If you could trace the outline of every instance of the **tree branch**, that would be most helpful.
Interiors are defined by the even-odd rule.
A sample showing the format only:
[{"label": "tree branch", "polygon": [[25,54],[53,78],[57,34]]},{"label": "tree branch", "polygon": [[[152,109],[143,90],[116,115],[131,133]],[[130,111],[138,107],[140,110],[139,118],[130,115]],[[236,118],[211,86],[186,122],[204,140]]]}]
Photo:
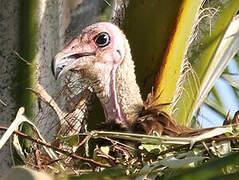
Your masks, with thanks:
[{"label": "tree branch", "polygon": [[[74,153],[70,153],[67,151],[61,149],[55,146],[52,146],[51,144],[43,142],[42,140],[35,138],[32,137],[26,134],[19,131],[14,131],[14,134],[18,135],[22,137],[32,141],[34,142],[42,145],[52,149],[56,151],[67,155],[75,159],[78,159],[91,163],[91,164],[103,167],[111,167],[111,166],[107,164],[103,164],[92,159],[82,157]],[[6,131],[9,128],[1,126],[0,125],[0,130]]]}]

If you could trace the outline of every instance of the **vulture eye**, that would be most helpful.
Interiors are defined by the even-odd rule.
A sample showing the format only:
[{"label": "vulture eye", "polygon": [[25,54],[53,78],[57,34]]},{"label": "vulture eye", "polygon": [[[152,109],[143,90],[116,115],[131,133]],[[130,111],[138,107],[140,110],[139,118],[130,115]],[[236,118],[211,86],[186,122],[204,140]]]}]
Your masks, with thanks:
[{"label": "vulture eye", "polygon": [[101,33],[100,33],[96,36],[95,36],[94,40],[97,46],[99,47],[103,47],[107,46],[110,42],[110,38],[108,34],[104,32],[103,32]]}]

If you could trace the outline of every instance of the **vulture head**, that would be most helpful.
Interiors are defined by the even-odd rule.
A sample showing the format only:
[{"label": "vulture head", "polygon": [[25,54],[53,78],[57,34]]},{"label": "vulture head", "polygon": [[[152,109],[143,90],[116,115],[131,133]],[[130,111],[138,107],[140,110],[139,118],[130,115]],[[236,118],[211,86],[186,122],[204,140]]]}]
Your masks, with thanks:
[{"label": "vulture head", "polygon": [[123,61],[125,54],[124,41],[124,37],[120,30],[115,26],[109,23],[98,23],[88,27],[83,30],[81,34],[70,42],[61,52],[57,54],[54,60],[52,65],[54,76],[57,78],[69,70],[78,71],[82,70],[86,71],[93,76],[95,75],[97,76],[105,74],[109,74],[112,69],[117,66]]},{"label": "vulture head", "polygon": [[103,107],[107,124],[119,125],[122,128],[134,131],[144,132],[150,135],[153,131],[157,131],[160,134],[175,136],[184,136],[195,131],[178,123],[167,114],[160,109],[161,105],[155,105],[155,101],[154,96],[150,95],[147,100],[143,103],[138,85],[137,84],[134,70],[135,68],[131,55],[129,44],[123,32],[116,26],[107,22],[100,22],[87,27],[60,52],[55,57],[52,62],[52,69],[54,77],[57,79],[68,71],[73,71],[81,74],[81,77],[87,80],[100,100]]},{"label": "vulture head", "polygon": [[86,78],[92,88],[100,100],[104,110],[106,121],[110,123],[118,124],[122,127],[130,129],[133,123],[134,123],[143,107],[143,103],[137,83],[134,71],[134,62],[132,61],[130,49],[127,39],[120,29],[116,26],[107,22],[100,22],[87,27],[74,39],[60,52],[55,57],[52,62],[52,70],[55,77],[57,79],[68,71],[73,71],[81,74],[81,77]]}]

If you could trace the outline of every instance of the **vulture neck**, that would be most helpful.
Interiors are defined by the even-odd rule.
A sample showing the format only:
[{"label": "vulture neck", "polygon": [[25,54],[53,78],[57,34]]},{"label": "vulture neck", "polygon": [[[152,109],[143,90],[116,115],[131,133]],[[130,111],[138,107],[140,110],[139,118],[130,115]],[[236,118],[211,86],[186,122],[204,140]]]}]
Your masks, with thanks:
[{"label": "vulture neck", "polygon": [[124,60],[118,65],[113,67],[110,73],[110,77],[105,81],[104,85],[100,87],[98,86],[92,87],[97,91],[95,91],[103,106],[105,115],[106,117],[106,121],[109,123],[117,124],[124,128],[130,129],[133,124],[139,115],[140,111],[142,110],[143,104],[139,88],[136,82],[135,69],[134,63],[132,59],[130,50],[129,45],[125,38],[125,53]]}]

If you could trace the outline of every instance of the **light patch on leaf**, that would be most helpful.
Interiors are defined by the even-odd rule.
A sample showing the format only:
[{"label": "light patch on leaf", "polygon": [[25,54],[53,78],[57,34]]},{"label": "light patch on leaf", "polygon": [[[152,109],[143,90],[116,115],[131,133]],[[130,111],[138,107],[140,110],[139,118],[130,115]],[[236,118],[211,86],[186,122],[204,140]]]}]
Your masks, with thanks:
[{"label": "light patch on leaf", "polygon": [[110,150],[109,146],[103,146],[101,147],[100,148],[100,149],[103,153],[108,155]]},{"label": "light patch on leaf", "polygon": [[230,141],[221,141],[214,145],[209,148],[213,154],[219,157],[222,157],[226,155],[231,152],[231,145]]},{"label": "light patch on leaf", "polygon": [[153,152],[151,151],[158,150],[160,152],[167,150],[167,147],[164,145],[160,145],[146,144],[141,144],[139,147],[139,149],[143,150],[144,149],[148,152]]},{"label": "light patch on leaf", "polygon": [[172,156],[168,157],[165,159],[160,161],[159,163],[164,166],[171,168],[179,168],[187,166],[192,166],[193,164],[193,166],[200,161],[202,161],[206,158],[205,157],[199,156],[195,154],[194,155],[191,153],[183,153],[185,154],[180,154],[184,156],[182,156],[178,155],[180,156]]}]

